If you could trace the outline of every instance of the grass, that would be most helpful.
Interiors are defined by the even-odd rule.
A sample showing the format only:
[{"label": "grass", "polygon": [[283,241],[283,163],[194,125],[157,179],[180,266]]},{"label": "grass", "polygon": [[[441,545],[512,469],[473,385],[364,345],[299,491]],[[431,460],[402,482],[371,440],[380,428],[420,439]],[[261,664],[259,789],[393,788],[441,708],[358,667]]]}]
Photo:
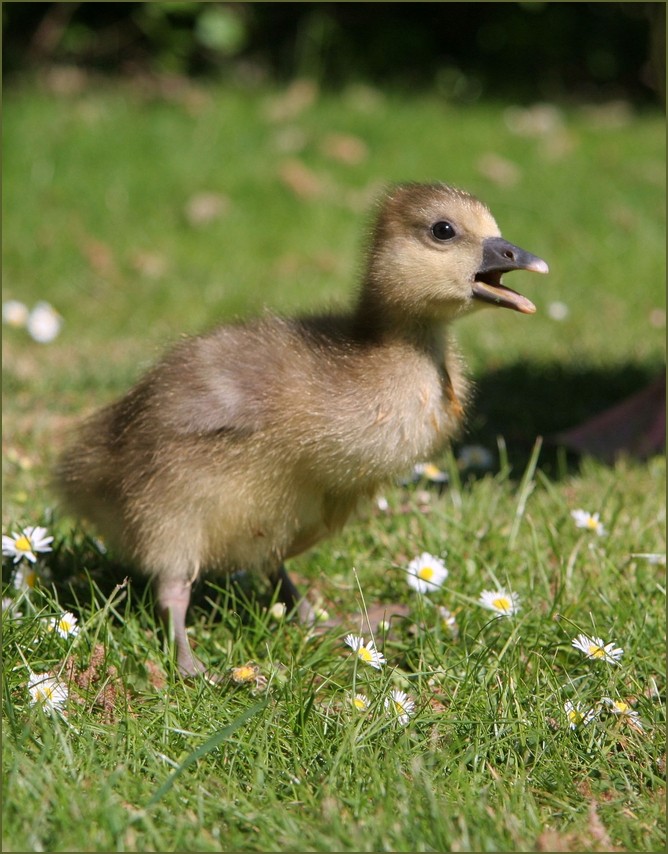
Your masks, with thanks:
[{"label": "grass", "polygon": [[[55,536],[54,551],[40,557],[37,589],[9,592],[23,617],[3,619],[4,850],[380,851],[664,849],[664,567],[633,555],[665,552],[665,461],[623,459],[608,467],[587,458],[578,465],[543,448],[532,457],[536,436],[569,426],[653,376],[663,365],[664,137],[663,116],[571,108],[548,136],[523,137],[508,130],[502,106],[456,107],[425,95],[410,100],[352,89],[339,98],[323,96],[288,119],[282,92],[192,88],[161,98],[134,83],[90,86],[67,98],[28,82],[5,92],[4,247],[5,298],[50,301],[66,320],[62,334],[50,345],[35,344],[22,329],[5,328],[3,344],[3,531],[44,523]],[[457,464],[457,450],[438,461],[451,477],[442,493],[424,483],[387,488],[388,505],[292,562],[291,570],[328,608],[354,615],[380,601],[410,609],[378,643],[389,662],[380,672],[358,663],[335,631],[313,638],[293,622],[273,623],[262,599],[245,602],[246,587],[213,584],[203,589],[191,623],[200,654],[225,680],[217,686],[180,680],[153,615],[149,593],[136,580],[123,587],[123,572],[89,535],[56,514],[45,483],[65,429],[77,417],[121,392],[170,340],[227,318],[272,308],[284,312],[346,302],[358,267],[369,198],[388,180],[436,178],[465,186],[487,200],[506,236],[550,261],[550,278],[518,284],[539,306],[531,319],[491,310],[461,322],[458,336],[479,392],[466,440],[498,450],[491,472],[475,477]],[[641,718],[642,732],[602,709],[595,721],[571,731],[563,710],[567,699],[597,706],[603,696],[628,699]],[[440,591],[420,598],[405,584],[407,562],[425,550],[445,558],[450,574]],[[61,714],[29,704],[28,670],[70,676],[70,697]],[[499,583],[521,595],[521,610],[513,618],[496,618],[477,604],[479,593]],[[183,211],[194,192],[224,194],[228,212],[202,226],[191,225]],[[580,631],[625,648],[619,667],[587,659],[570,645]],[[332,133],[352,135],[367,145],[367,155],[351,166],[324,153]],[[414,698],[418,711],[404,728],[387,715],[383,702],[393,687]],[[73,639],[46,630],[46,621],[71,605],[82,629]],[[606,537],[576,528],[569,512],[581,506],[601,514]],[[313,196],[304,177],[290,189],[280,177],[286,159],[301,162],[316,176]],[[254,661],[266,683],[235,684],[229,669]],[[503,171],[489,153],[516,164],[517,181],[504,187]],[[352,710],[348,697],[358,691],[370,697],[369,713]],[[558,299],[570,308],[566,321],[551,320],[548,305]],[[441,623],[436,604],[456,615],[457,638]]]}]

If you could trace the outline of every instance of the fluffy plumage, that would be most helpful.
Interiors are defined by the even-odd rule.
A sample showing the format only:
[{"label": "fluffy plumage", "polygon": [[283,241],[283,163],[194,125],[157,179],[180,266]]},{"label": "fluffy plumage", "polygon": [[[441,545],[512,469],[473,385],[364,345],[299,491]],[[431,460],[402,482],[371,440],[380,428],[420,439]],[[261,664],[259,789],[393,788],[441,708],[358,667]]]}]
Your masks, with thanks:
[{"label": "fluffy plumage", "polygon": [[531,313],[533,305],[500,283],[501,273],[515,268],[547,272],[545,263],[503,240],[489,210],[471,195],[444,185],[403,184],[392,189],[379,205],[357,303],[351,313],[293,319],[275,317],[219,327],[210,333],[182,341],[122,398],[85,421],[72,447],[62,456],[57,474],[63,502],[72,512],[90,519],[112,546],[155,581],[159,606],[173,624],[180,668],[187,674],[202,670],[186,642],[185,617],[192,583],[201,572],[225,573],[240,569],[255,570],[281,584],[283,597],[307,620],[311,611],[288,580],[282,562],[341,528],[361,497],[372,495],[377,487],[438,452],[459,428],[468,398],[467,383],[446,331],[449,321],[487,302]]}]

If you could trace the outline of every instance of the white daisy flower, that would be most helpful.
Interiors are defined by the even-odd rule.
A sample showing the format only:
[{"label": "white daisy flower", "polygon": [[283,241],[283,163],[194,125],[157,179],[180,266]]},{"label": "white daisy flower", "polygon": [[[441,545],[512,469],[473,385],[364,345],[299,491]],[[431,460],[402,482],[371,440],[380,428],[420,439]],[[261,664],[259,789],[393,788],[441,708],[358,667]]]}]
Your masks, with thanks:
[{"label": "white daisy flower", "polygon": [[330,615],[326,608],[320,605],[314,605],[313,609],[315,620],[318,622],[326,622],[330,619]]},{"label": "white daisy flower", "polygon": [[557,321],[563,321],[569,316],[569,309],[567,305],[560,301],[553,301],[548,304],[547,313],[550,318]]},{"label": "white daisy flower", "polygon": [[39,343],[49,343],[55,339],[60,332],[62,325],[62,318],[48,302],[40,301],[35,306],[30,313],[27,320],[27,331],[34,340]]},{"label": "white daisy flower", "polygon": [[651,565],[659,565],[666,566],[666,553],[631,553],[629,557],[645,561]]},{"label": "white daisy flower", "polygon": [[287,610],[287,606],[282,602],[275,602],[269,610],[269,614],[272,619],[276,621],[280,621],[285,618]]},{"label": "white daisy flower", "polygon": [[74,637],[79,633],[80,629],[77,625],[77,618],[70,612],[65,612],[59,617],[52,618],[49,625],[49,630],[57,632],[62,638]]},{"label": "white daisy flower", "polygon": [[413,470],[413,479],[416,480],[423,478],[433,483],[447,483],[449,478],[448,474],[439,469],[436,465],[430,462],[422,462],[414,465]]},{"label": "white daisy flower", "polygon": [[10,326],[20,328],[26,325],[29,315],[29,311],[26,305],[21,301],[12,299],[7,301],[2,304],[2,318],[4,323]]},{"label": "white daisy flower", "polygon": [[602,659],[611,664],[618,664],[623,653],[623,649],[615,647],[614,641],[607,644],[601,639],[596,637],[591,638],[584,634],[579,634],[572,642],[573,647],[580,650],[590,659]]},{"label": "white daisy flower", "polygon": [[582,509],[571,510],[571,515],[575,522],[576,527],[594,532],[599,536],[603,536],[607,533],[604,526],[601,522],[599,517],[599,513],[592,514]]},{"label": "white daisy flower", "polygon": [[640,721],[638,712],[634,710],[628,703],[620,700],[614,700],[608,697],[603,697],[602,701],[614,715],[618,716],[620,720],[638,730],[642,731],[643,727]]},{"label": "white daisy flower", "polygon": [[66,686],[57,679],[46,674],[38,674],[32,673],[29,680],[28,687],[31,697],[32,704],[41,704],[47,708],[54,709],[60,707],[67,701],[68,693]]},{"label": "white daisy flower", "polygon": [[392,689],[390,692],[390,697],[385,699],[384,704],[386,709],[392,711],[397,717],[397,721],[403,726],[407,725],[411,716],[415,713],[415,701],[404,692],[398,689]]},{"label": "white daisy flower", "polygon": [[11,536],[3,535],[2,540],[2,554],[13,557],[15,565],[24,557],[33,564],[37,559],[36,553],[52,551],[50,544],[53,540],[53,536],[45,536],[48,529],[41,527],[26,527],[20,534],[15,533]]},{"label": "white daisy flower", "polygon": [[518,594],[514,592],[507,592],[503,587],[495,591],[483,590],[480,595],[479,602],[481,606],[502,616],[511,616],[517,613],[520,609],[520,599]]},{"label": "white daisy flower", "polygon": [[15,589],[20,591],[24,591],[34,589],[36,585],[38,576],[34,567],[30,565],[26,566],[18,566],[15,571],[12,582]]},{"label": "white daisy flower", "polygon": [[428,553],[422,553],[421,555],[410,562],[407,569],[408,571],[407,581],[410,587],[419,593],[427,593],[432,592],[441,587],[448,575],[448,571],[442,560]]},{"label": "white daisy flower", "polygon": [[473,468],[485,470],[493,468],[494,458],[491,452],[483,446],[477,445],[468,445],[461,448],[457,456],[458,465],[464,469]]},{"label": "white daisy flower", "polygon": [[354,708],[358,711],[363,712],[368,710],[370,706],[370,702],[367,696],[360,693],[356,693],[351,699],[351,703]]},{"label": "white daisy flower", "polygon": [[363,637],[349,634],[345,637],[344,642],[356,652],[360,660],[376,669],[381,669],[386,662],[383,654],[376,650],[374,642],[370,641],[366,645]]},{"label": "white daisy flower", "polygon": [[4,618],[19,620],[24,615],[16,606],[16,602],[10,597],[2,597],[2,613]]},{"label": "white daisy flower", "polygon": [[569,700],[564,705],[564,711],[568,720],[570,728],[574,730],[591,722],[596,716],[596,708],[587,708],[584,704],[579,702],[576,704]]},{"label": "white daisy flower", "polygon": [[459,629],[457,624],[455,615],[448,609],[442,606],[438,606],[438,612],[443,626],[449,633],[454,640],[459,636]]}]

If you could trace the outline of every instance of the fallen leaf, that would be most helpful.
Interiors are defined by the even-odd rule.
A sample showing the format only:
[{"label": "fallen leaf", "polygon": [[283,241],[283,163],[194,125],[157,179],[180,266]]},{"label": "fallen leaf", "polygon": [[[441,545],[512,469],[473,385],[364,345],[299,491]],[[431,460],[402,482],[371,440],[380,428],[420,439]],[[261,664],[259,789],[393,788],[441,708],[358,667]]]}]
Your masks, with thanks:
[{"label": "fallen leaf", "polygon": [[486,153],[480,157],[477,164],[477,168],[479,172],[497,186],[509,188],[515,186],[521,178],[521,170],[515,163],[494,153]]},{"label": "fallen leaf", "polygon": [[229,198],[220,193],[210,192],[199,192],[190,197],[185,207],[185,216],[191,226],[196,227],[200,227],[218,219],[228,212],[230,207],[230,203]]},{"label": "fallen leaf", "polygon": [[315,103],[318,93],[318,86],[313,80],[299,79],[291,83],[284,92],[270,99],[265,106],[264,113],[268,120],[274,122],[284,122],[294,119]]},{"label": "fallen leaf", "polygon": [[322,141],[320,148],[321,152],[326,156],[338,162],[351,166],[359,165],[367,159],[368,155],[368,147],[362,139],[351,135],[343,134],[328,134]]},{"label": "fallen leaf", "polygon": [[284,161],[279,168],[279,177],[283,184],[299,198],[306,200],[310,200],[318,197],[322,195],[324,190],[323,184],[320,178],[310,169],[297,159],[290,159]]}]

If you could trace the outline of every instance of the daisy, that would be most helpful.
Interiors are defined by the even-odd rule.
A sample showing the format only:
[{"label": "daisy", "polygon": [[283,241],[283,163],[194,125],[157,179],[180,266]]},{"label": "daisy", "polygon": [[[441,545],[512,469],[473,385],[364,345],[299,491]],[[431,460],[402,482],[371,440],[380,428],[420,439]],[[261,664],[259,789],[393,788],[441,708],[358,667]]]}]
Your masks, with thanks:
[{"label": "daisy", "polygon": [[442,471],[434,464],[430,462],[416,463],[413,468],[413,479],[418,480],[422,478],[430,482],[443,484],[448,482],[449,477],[447,473]]},{"label": "daisy", "polygon": [[31,566],[19,566],[16,570],[13,577],[13,585],[16,590],[22,591],[34,589],[36,585],[38,576],[36,570]]},{"label": "daisy", "polygon": [[351,699],[351,703],[354,708],[358,711],[363,712],[368,710],[370,705],[370,701],[366,695],[360,693],[356,693]]},{"label": "daisy", "polygon": [[632,558],[644,560],[651,565],[659,565],[666,566],[666,553],[631,553],[630,556]]},{"label": "daisy", "polygon": [[438,558],[428,553],[422,553],[420,556],[414,559],[409,563],[407,581],[410,587],[419,593],[427,593],[432,592],[441,587],[448,575],[448,571],[443,562]]},{"label": "daisy", "polygon": [[45,536],[48,529],[41,527],[26,527],[20,534],[15,533],[11,536],[3,535],[2,540],[2,551],[4,555],[13,557],[15,565],[24,557],[29,561],[34,563],[37,559],[36,553],[52,551],[50,544],[53,540],[53,536]]},{"label": "daisy", "polygon": [[483,607],[488,609],[502,616],[511,616],[517,613],[520,608],[520,599],[518,594],[513,592],[507,592],[503,587],[495,591],[483,590],[479,598],[479,604]]},{"label": "daisy", "polygon": [[477,445],[470,445],[462,447],[457,456],[458,465],[462,468],[491,469],[493,466],[494,458],[491,452],[483,446]]},{"label": "daisy", "polygon": [[386,662],[383,654],[376,650],[374,641],[370,641],[366,645],[363,637],[349,634],[344,638],[344,642],[356,652],[360,660],[368,664],[376,669],[381,669]]},{"label": "daisy", "polygon": [[247,664],[232,668],[230,674],[232,681],[239,685],[249,685],[253,684],[254,688],[250,693],[260,692],[265,690],[268,684],[267,678],[260,672],[260,668],[254,662],[248,662]]},{"label": "daisy", "polygon": [[20,301],[11,299],[2,304],[2,316],[3,322],[12,327],[24,327],[28,321],[29,311],[26,305]]},{"label": "daisy", "polygon": [[604,536],[606,531],[599,518],[599,513],[590,514],[589,512],[581,509],[571,510],[571,515],[575,522],[576,527],[595,532],[599,536]]},{"label": "daisy", "polygon": [[66,701],[68,697],[68,692],[66,686],[57,679],[46,674],[39,674],[31,673],[28,685],[32,704],[41,704],[45,707],[51,709],[55,709],[63,705]]},{"label": "daisy", "polygon": [[564,709],[569,723],[569,727],[574,730],[591,722],[596,716],[596,710],[592,708],[587,709],[586,705],[579,703],[575,704],[569,700],[564,705]]},{"label": "daisy", "polygon": [[238,684],[244,684],[256,681],[259,674],[259,667],[255,664],[250,662],[244,665],[232,668],[230,674],[233,681]]},{"label": "daisy", "polygon": [[457,624],[455,615],[448,609],[442,606],[438,606],[438,611],[442,626],[449,633],[453,639],[457,639],[459,635],[459,629]]},{"label": "daisy", "polygon": [[384,705],[386,709],[391,710],[397,717],[397,721],[403,726],[407,725],[410,717],[415,713],[415,702],[403,691],[394,688],[390,693],[390,697],[385,699]]},{"label": "daisy", "polygon": [[56,631],[61,637],[66,638],[71,636],[75,636],[79,633],[80,629],[77,625],[77,618],[70,612],[65,612],[59,617],[55,617],[50,621],[49,628],[52,631]]},{"label": "daisy", "polygon": [[55,339],[60,332],[62,324],[62,320],[60,316],[48,302],[42,301],[37,303],[30,313],[27,320],[27,330],[30,336],[38,343],[49,343]]},{"label": "daisy", "polygon": [[565,320],[569,314],[569,309],[567,305],[560,301],[553,301],[548,304],[547,311],[549,317],[554,320],[561,321]]},{"label": "daisy", "polygon": [[14,600],[10,597],[2,597],[2,612],[3,618],[19,620],[24,614],[17,608]]},{"label": "daisy", "polygon": [[608,697],[603,697],[602,702],[609,708],[610,712],[619,717],[620,721],[627,723],[635,729],[642,731],[643,727],[640,721],[638,712],[632,709],[628,703],[620,700],[614,700]]},{"label": "daisy", "polygon": [[623,649],[615,647],[614,641],[607,644],[600,638],[591,638],[583,634],[581,634],[571,642],[573,647],[580,650],[590,659],[603,659],[609,663],[614,664],[618,664],[623,653]]},{"label": "daisy", "polygon": [[285,617],[287,610],[287,606],[282,602],[276,602],[269,610],[269,614],[272,619],[276,621],[281,621]]}]

